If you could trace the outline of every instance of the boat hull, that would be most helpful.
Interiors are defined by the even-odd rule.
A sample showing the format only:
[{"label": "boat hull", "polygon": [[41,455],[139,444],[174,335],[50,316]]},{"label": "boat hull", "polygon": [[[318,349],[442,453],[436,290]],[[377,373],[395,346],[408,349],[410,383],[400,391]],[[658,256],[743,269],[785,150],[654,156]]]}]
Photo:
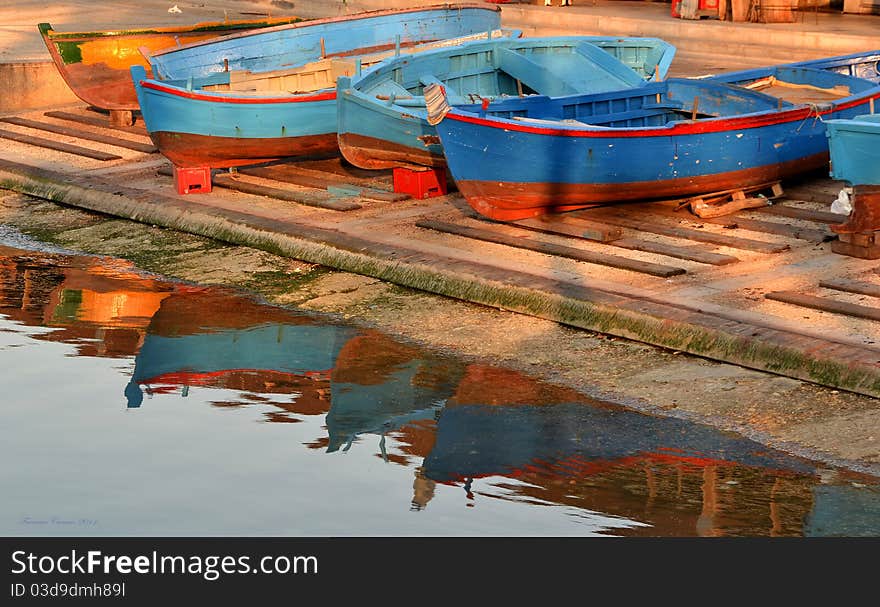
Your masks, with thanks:
[{"label": "boat hull", "polygon": [[176,166],[184,168],[209,166],[215,168],[227,168],[277,160],[284,158],[300,159],[316,159],[333,157],[339,154],[335,133],[266,138],[241,138],[198,135],[185,133],[157,132],[149,134],[156,147]]},{"label": "boat hull", "polygon": [[44,42],[61,76],[74,94],[89,105],[106,110],[134,111],[139,107],[130,75],[131,65],[140,65],[149,71],[149,65],[139,49],[144,48],[155,51],[182,44],[213,39],[248,29],[255,29],[302,21],[297,17],[281,17],[268,19],[201,23],[185,27],[167,27],[136,30],[93,32],[55,32],[48,23],[39,24],[39,29]]}]

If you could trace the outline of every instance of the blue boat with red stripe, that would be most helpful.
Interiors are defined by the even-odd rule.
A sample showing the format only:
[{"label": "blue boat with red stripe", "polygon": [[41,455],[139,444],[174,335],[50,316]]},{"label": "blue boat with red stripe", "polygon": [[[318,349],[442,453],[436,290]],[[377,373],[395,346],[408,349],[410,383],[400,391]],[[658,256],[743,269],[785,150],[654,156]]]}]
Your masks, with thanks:
[{"label": "blue boat with red stripe", "polygon": [[870,113],[880,94],[880,86],[872,80],[838,72],[833,60],[824,60],[829,69],[816,61],[813,67],[776,66],[705,79],[672,79],[614,93],[504,100],[484,106],[429,106],[431,122],[436,122],[449,169],[461,193],[477,212],[495,220],[510,220],[622,201],[677,198],[774,183],[800,173],[827,166],[828,151],[824,120]]},{"label": "blue boat with red stripe", "polygon": [[445,162],[437,134],[427,120],[423,90],[431,82],[442,83],[452,103],[469,104],[479,99],[536,95],[561,95],[610,91],[641,86],[650,80],[663,80],[676,50],[673,46],[660,39],[583,36],[561,37],[513,38],[474,42],[387,60],[358,77],[338,79],[338,145],[345,159],[363,169],[380,169],[411,165],[443,167]]}]

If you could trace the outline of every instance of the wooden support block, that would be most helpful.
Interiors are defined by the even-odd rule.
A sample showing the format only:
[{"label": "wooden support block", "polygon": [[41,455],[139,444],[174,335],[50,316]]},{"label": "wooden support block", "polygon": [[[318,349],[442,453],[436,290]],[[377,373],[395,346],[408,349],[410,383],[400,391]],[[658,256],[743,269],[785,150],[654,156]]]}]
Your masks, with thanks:
[{"label": "wooden support block", "polygon": [[747,198],[743,192],[739,191],[731,196],[731,200],[727,202],[715,203],[714,204],[701,199],[697,199],[691,202],[690,206],[693,213],[701,218],[713,218],[732,214],[742,210],[767,206],[770,204],[766,198],[754,197]]},{"label": "wooden support block", "polygon": [[750,239],[707,232],[696,229],[670,225],[642,218],[633,218],[625,216],[626,212],[625,205],[620,205],[613,210],[599,209],[592,209],[574,212],[572,216],[601,222],[650,233],[746,250],[765,253],[778,253],[789,249],[790,245],[764,242]]},{"label": "wooden support block", "polygon": [[559,234],[601,242],[608,242],[616,240],[623,236],[623,231],[620,227],[610,226],[605,224],[573,220],[563,215],[548,215],[539,217],[512,221],[507,223],[541,232]]},{"label": "wooden support block", "polygon": [[880,285],[846,279],[839,278],[820,281],[819,286],[825,288],[874,297],[880,297]]},{"label": "wooden support block", "polygon": [[757,209],[762,212],[774,215],[811,221],[828,224],[837,224],[846,220],[847,216],[826,211],[799,208],[777,203],[771,206],[765,208]]},{"label": "wooden support block", "polygon": [[134,125],[133,112],[129,110],[110,110],[110,114],[109,121],[112,126],[121,127],[128,127]]},{"label": "wooden support block", "polygon": [[[812,228],[804,228],[783,223],[750,219],[738,216],[722,218],[711,217],[701,218],[701,222],[717,225],[732,226],[744,230],[771,234],[820,243],[830,240],[836,237],[830,231]],[[673,211],[665,205],[652,205],[651,213],[646,209],[643,215],[657,214],[668,217],[681,217],[680,213]]]},{"label": "wooden support block", "polygon": [[831,246],[832,251],[839,254],[868,260],[880,259],[880,243],[877,236],[880,232],[868,232],[864,233],[842,234],[838,235],[838,240],[832,241]]},{"label": "wooden support block", "polygon": [[116,160],[123,158],[118,155],[99,151],[71,144],[62,143],[56,141],[27,135],[3,129],[0,129],[0,138],[6,139],[35,146],[54,150],[103,161]]},{"label": "wooden support block", "polygon": [[287,164],[288,165],[273,165],[258,167],[248,167],[238,169],[241,174],[247,175],[289,183],[305,187],[324,189],[334,188],[351,192],[358,197],[393,202],[398,202],[409,198],[409,194],[387,191],[360,184],[358,179],[340,179],[337,175],[323,172],[305,169]]},{"label": "wooden support block", "polygon": [[[235,178],[230,173],[217,173],[212,180],[215,186],[250,194],[259,195],[318,208],[322,208],[337,211],[347,211],[359,209],[363,207],[349,199],[338,199],[327,193],[320,190],[312,191],[288,188],[277,188]],[[172,168],[163,167],[157,170],[158,175],[173,176]]]},{"label": "wooden support block", "polygon": [[538,240],[527,235],[516,237],[503,232],[432,220],[421,220],[415,223],[418,227],[461,236],[472,239],[504,245],[611,267],[662,277],[669,277],[686,273],[686,269],[625,258],[618,256],[588,251]]},{"label": "wooden support block", "polygon": [[318,192],[311,192],[300,190],[275,188],[235,178],[228,174],[219,174],[214,177],[214,182],[217,186],[250,194],[259,195],[313,207],[337,211],[349,211],[362,208],[360,204],[355,203],[350,199],[342,199],[334,198],[329,195],[323,196]]},{"label": "wooden support block", "polygon": [[146,153],[157,153],[157,149],[154,145],[143,143],[83,130],[50,123],[42,122],[13,116],[11,117],[0,118],[0,121],[11,124],[77,138]]},{"label": "wooden support block", "polygon": [[785,291],[766,293],[765,298],[773,300],[809,308],[850,316],[872,320],[880,320],[880,308],[866,306],[836,301],[832,299]]},{"label": "wooden support block", "polygon": [[47,117],[55,118],[92,126],[123,131],[146,136],[147,132],[143,126],[139,125],[127,126],[129,127],[111,125],[105,120],[93,115],[86,115],[72,112],[62,111],[46,111],[43,115]]},{"label": "wooden support block", "polygon": [[725,265],[739,261],[736,257],[714,253],[705,248],[694,246],[677,246],[635,238],[623,238],[623,232],[621,228],[561,215],[548,215],[536,218],[513,221],[505,223],[541,232],[563,235],[591,240],[626,249],[646,252],[713,265]]},{"label": "wooden support block", "polygon": [[683,246],[683,247],[650,241],[637,238],[624,238],[607,243],[611,246],[657,254],[695,262],[718,266],[739,262],[738,258],[728,255],[714,253],[697,246]]}]

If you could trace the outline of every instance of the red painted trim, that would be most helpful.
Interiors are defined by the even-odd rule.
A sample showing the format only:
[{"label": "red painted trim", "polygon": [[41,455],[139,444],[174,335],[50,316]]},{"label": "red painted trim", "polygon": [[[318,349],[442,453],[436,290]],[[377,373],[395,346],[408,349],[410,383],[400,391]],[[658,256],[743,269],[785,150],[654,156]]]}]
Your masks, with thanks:
[{"label": "red painted trim", "polygon": [[709,133],[757,128],[807,119],[811,117],[825,115],[859,106],[880,98],[880,92],[872,95],[835,105],[830,109],[815,113],[810,107],[802,105],[786,111],[769,111],[758,114],[732,118],[718,118],[692,122],[682,122],[674,125],[645,128],[612,127],[576,128],[564,129],[533,126],[502,118],[492,119],[451,111],[445,118],[497,129],[543,135],[566,137],[612,138],[661,137]]},{"label": "red painted trim", "polygon": [[[154,377],[138,380],[141,385],[157,384],[184,385],[202,385],[214,378],[235,374],[258,374],[267,370],[262,369],[236,368],[205,372],[191,372],[181,371],[165,373]],[[320,377],[329,377],[332,370],[307,371],[299,373],[271,370],[270,371],[293,376]]]},{"label": "red painted trim", "polygon": [[223,93],[213,94],[199,93],[165,85],[149,80],[141,80],[139,84],[144,88],[154,90],[179,97],[196,100],[220,103],[247,104],[267,104],[313,102],[336,99],[336,90],[330,90],[313,94],[293,95],[286,97],[267,97],[263,98],[237,97]]}]

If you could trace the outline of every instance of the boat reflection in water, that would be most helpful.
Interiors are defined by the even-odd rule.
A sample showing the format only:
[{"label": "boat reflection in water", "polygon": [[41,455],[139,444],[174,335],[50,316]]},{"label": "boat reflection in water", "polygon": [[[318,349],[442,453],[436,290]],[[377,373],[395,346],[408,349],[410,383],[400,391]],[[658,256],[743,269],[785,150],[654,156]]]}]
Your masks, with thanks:
[{"label": "boat reflection in water", "polygon": [[[513,371],[433,354],[373,331],[333,325],[310,316],[262,304],[224,289],[192,287],[143,275],[121,262],[0,249],[0,327],[41,340],[71,344],[75,356],[116,358],[135,362],[123,372],[118,393],[127,407],[143,411],[130,421],[146,424],[154,417],[201,425],[218,442],[232,429],[207,417],[190,417],[178,406],[145,407],[145,395],[161,399],[198,395],[183,402],[228,410],[263,411],[262,422],[301,423],[283,432],[285,468],[320,499],[331,499],[357,519],[358,504],[390,498],[371,493],[376,483],[403,478],[412,486],[410,514],[376,508],[385,517],[420,516],[427,533],[444,533],[451,516],[469,520],[461,506],[501,513],[505,504],[525,509],[525,517],[560,508],[572,523],[593,518],[611,522],[605,528],[624,535],[880,535],[880,503],[874,478],[824,467],[771,449],[737,435],[676,419],[643,415]],[[234,451],[238,460],[263,461],[280,426],[257,424],[245,431],[257,437],[249,449]],[[299,475],[315,464],[314,452],[323,451],[320,474]],[[387,461],[380,470],[363,466],[364,457]],[[515,534],[540,533],[525,523]],[[296,449],[289,448],[290,437],[301,437]],[[80,415],[110,415],[84,409]]]}]

